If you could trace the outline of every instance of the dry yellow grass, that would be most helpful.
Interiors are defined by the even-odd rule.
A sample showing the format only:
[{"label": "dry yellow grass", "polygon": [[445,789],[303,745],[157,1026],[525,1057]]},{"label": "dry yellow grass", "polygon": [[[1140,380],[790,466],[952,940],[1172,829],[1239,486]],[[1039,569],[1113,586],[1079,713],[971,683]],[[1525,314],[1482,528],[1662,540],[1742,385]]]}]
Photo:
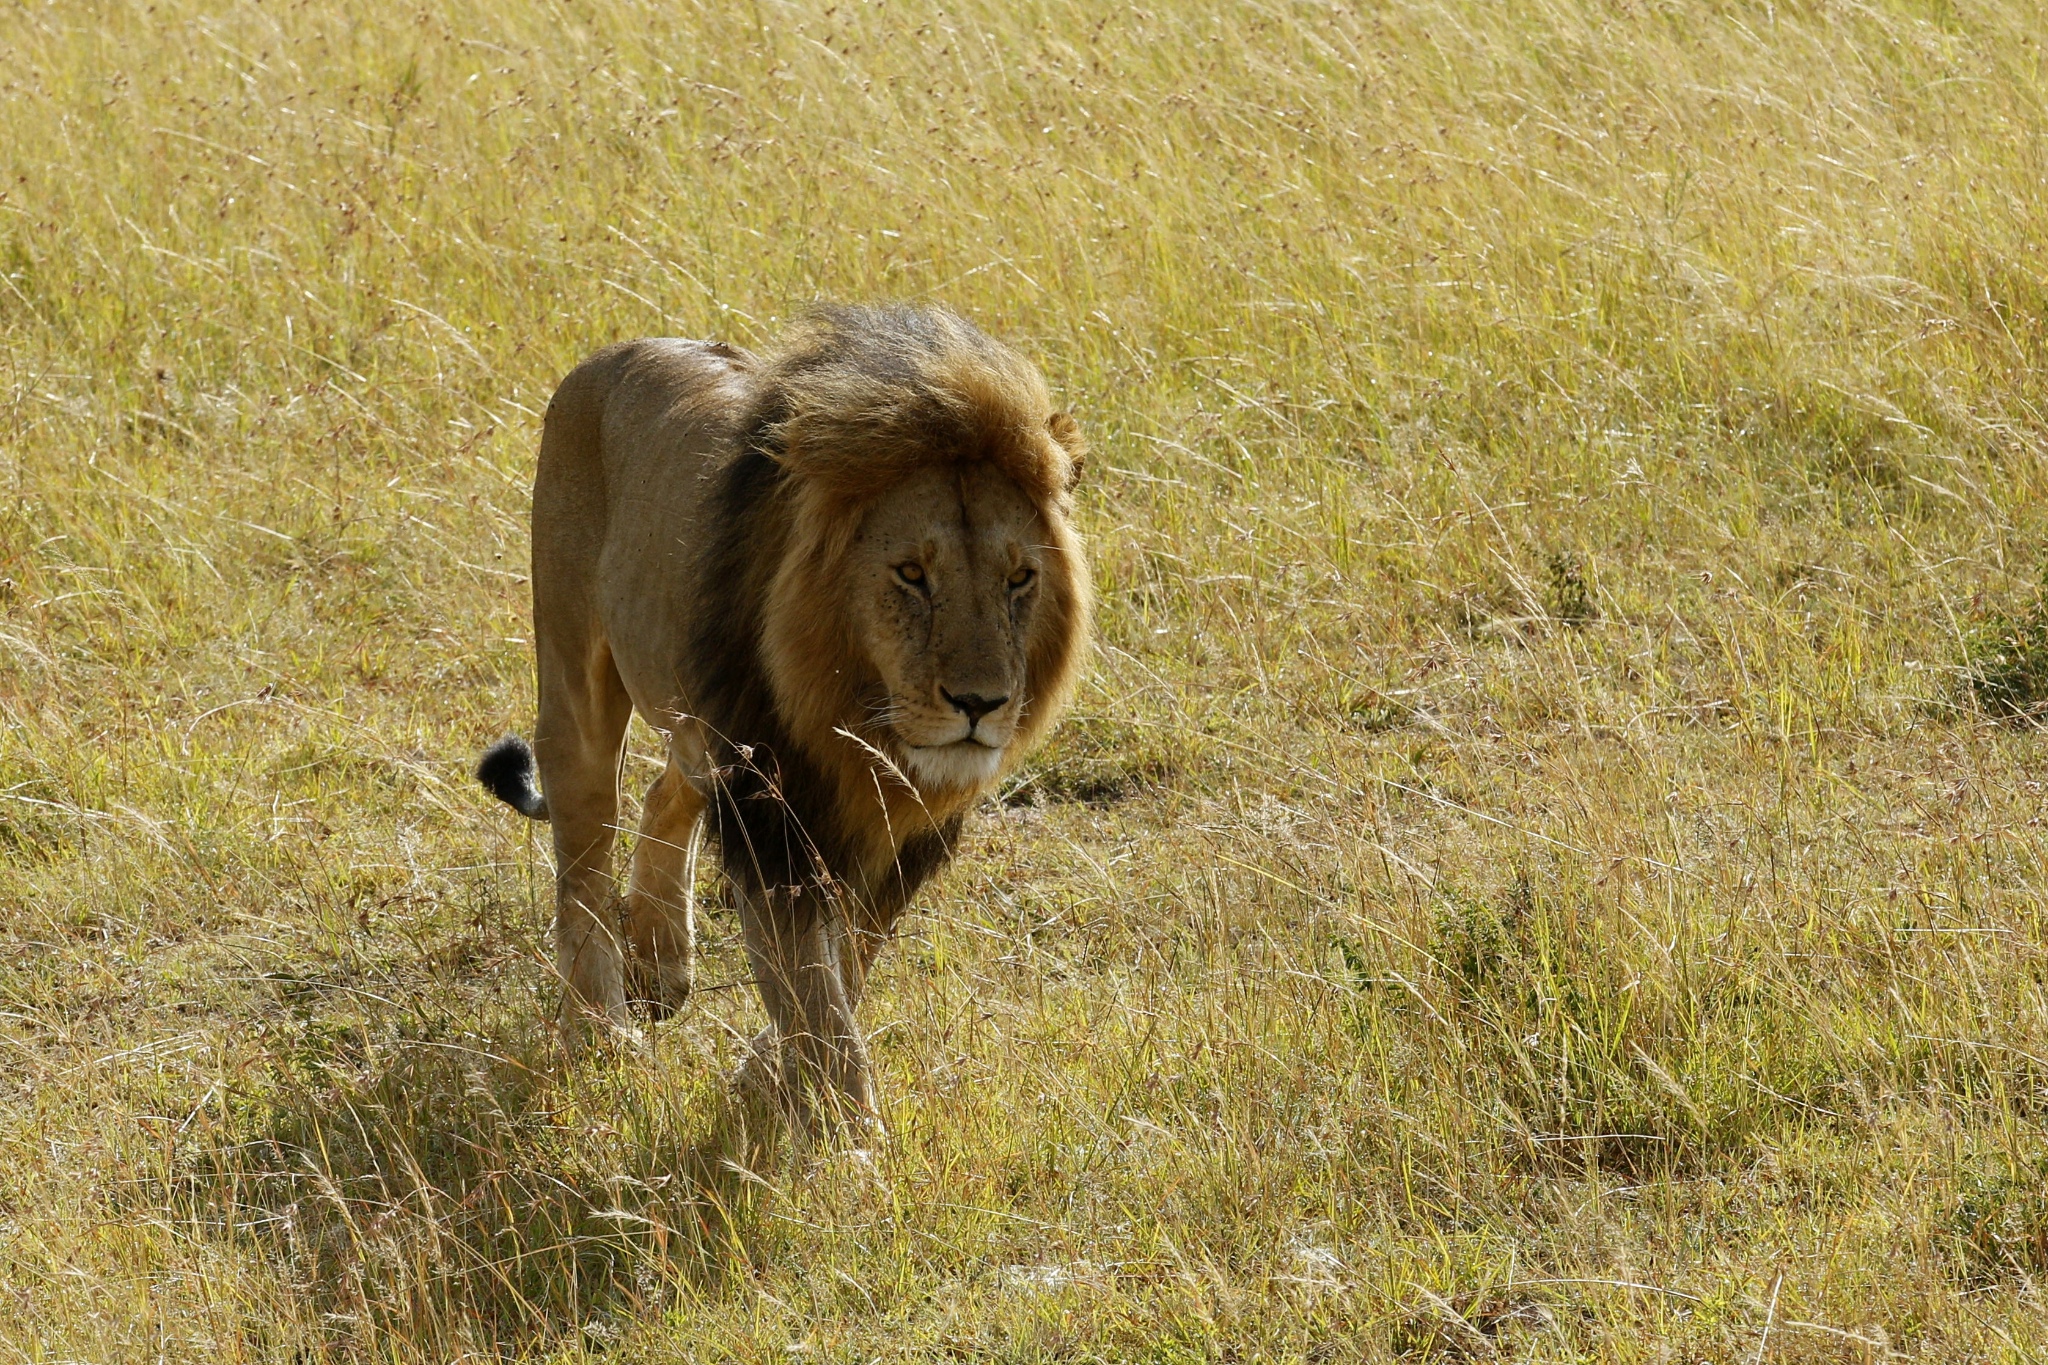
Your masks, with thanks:
[{"label": "dry yellow grass", "polygon": [[[1242,4],[1219,14],[1072,5],[513,3],[40,3],[0,2],[0,1312],[5,1357],[27,1360],[978,1359],[2034,1360],[2048,1354],[2048,925],[2039,736],[2021,710],[2042,697],[2048,64],[2028,0]],[[540,846],[466,780],[477,746],[530,716],[523,519],[539,412],[555,379],[596,345],[648,332],[754,340],[816,296],[942,301],[1039,356],[1097,445],[1082,516],[1101,566],[1103,650],[1076,715],[911,926],[871,1007],[896,1139],[875,1161],[801,1162],[728,1109],[720,1077],[758,1008],[743,989],[711,990],[639,1056],[553,1067]],[[712,914],[704,982],[741,976],[730,918]]]}]

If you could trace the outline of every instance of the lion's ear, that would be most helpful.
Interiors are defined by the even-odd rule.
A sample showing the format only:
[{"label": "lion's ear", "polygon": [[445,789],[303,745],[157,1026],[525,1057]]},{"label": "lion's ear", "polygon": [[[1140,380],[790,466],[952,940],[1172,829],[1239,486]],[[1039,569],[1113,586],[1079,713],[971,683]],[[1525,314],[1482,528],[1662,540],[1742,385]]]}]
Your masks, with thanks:
[{"label": "lion's ear", "polygon": [[1053,413],[1047,421],[1048,432],[1068,454],[1070,461],[1066,490],[1070,491],[1080,482],[1089,445],[1077,422],[1067,412]]}]

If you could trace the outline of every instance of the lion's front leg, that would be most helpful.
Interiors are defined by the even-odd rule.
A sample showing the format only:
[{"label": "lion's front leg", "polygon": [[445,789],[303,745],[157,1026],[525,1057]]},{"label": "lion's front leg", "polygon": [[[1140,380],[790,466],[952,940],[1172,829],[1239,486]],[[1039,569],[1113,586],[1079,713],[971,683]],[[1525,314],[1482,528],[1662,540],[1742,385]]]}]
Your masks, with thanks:
[{"label": "lion's front leg", "polygon": [[846,928],[840,909],[816,893],[781,891],[746,895],[741,918],[759,992],[772,1023],[780,1056],[780,1097],[797,1130],[819,1135],[847,1123],[872,1124],[879,1119],[869,1054],[854,1017],[855,996],[848,988]]}]

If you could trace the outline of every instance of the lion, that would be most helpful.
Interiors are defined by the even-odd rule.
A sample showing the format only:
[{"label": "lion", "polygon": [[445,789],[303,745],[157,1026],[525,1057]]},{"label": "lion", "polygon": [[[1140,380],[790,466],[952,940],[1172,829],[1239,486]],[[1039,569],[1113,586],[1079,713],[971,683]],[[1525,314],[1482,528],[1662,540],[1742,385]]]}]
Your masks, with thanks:
[{"label": "lion", "polygon": [[[879,1122],[870,1058],[855,1017],[872,964],[917,890],[952,859],[967,812],[1045,735],[1071,694],[1091,636],[1090,569],[1069,518],[1086,442],[1030,362],[952,313],[924,308],[828,306],[808,313],[760,357],[718,342],[638,340],[600,350],[565,378],[547,409],[533,496],[531,560],[539,711],[533,747],[510,735],[486,752],[476,776],[521,814],[551,823],[557,873],[555,935],[563,1033],[573,1043],[592,1023],[630,1033],[632,999],[657,1019],[685,1001],[692,986],[693,890],[699,835],[708,836],[736,900],[756,986],[769,1019],[742,1073],[766,1082],[801,1128],[847,1116]],[[626,730],[635,710],[665,738],[666,765],[645,796],[622,905],[616,908],[610,868]]]}]

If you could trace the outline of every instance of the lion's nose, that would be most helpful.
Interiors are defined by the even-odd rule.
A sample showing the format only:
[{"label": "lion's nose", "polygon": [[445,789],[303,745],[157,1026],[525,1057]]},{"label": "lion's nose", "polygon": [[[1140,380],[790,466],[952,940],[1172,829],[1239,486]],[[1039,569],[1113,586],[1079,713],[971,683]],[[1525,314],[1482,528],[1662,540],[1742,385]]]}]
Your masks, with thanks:
[{"label": "lion's nose", "polygon": [[956,695],[941,687],[941,694],[948,703],[967,717],[971,730],[982,717],[998,709],[1010,699],[1006,696],[989,697],[978,694]]}]

